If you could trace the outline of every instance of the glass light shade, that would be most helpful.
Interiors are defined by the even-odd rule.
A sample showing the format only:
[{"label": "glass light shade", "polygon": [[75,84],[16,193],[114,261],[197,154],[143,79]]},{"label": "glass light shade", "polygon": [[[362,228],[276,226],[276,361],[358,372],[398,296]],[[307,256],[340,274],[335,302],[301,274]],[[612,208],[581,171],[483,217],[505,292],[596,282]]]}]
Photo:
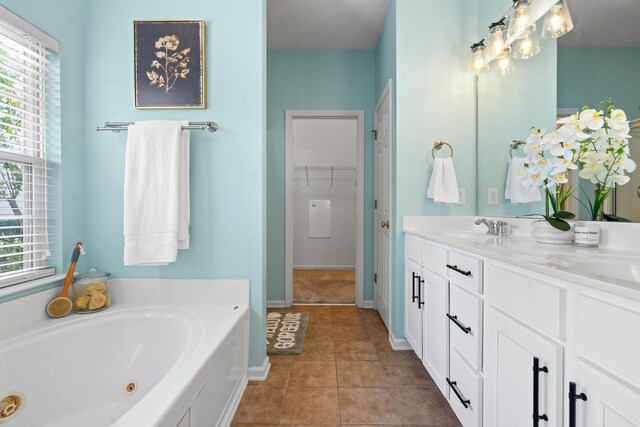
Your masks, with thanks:
[{"label": "glass light shade", "polygon": [[566,1],[565,0],[561,0],[551,8],[546,14],[542,31],[542,38],[557,38],[567,33],[573,29],[573,25]]},{"label": "glass light shade", "polygon": [[537,36],[533,31],[529,35],[516,41],[514,45],[513,52],[513,57],[517,59],[528,59],[536,55],[540,52],[540,48],[539,41]]},{"label": "glass light shade", "polygon": [[511,58],[510,52],[511,50],[510,46],[507,46],[503,51],[502,55],[501,55],[494,60],[496,64],[495,70],[498,75],[506,75],[510,73],[515,70],[515,65]]},{"label": "glass light shade", "polygon": [[535,32],[535,22],[531,14],[530,5],[530,0],[516,0],[513,7],[513,11],[511,15],[507,32],[507,37],[510,39],[518,39],[529,36],[533,30]]},{"label": "glass light shade", "polygon": [[488,70],[489,66],[486,60],[485,55],[485,46],[481,44],[482,45],[475,45],[472,49],[472,58],[470,66],[471,74],[478,75]]},{"label": "glass light shade", "polygon": [[505,42],[506,28],[506,24],[498,24],[491,27],[487,40],[488,41],[487,48],[489,54],[491,58],[496,58],[503,54],[504,51],[507,46]]}]

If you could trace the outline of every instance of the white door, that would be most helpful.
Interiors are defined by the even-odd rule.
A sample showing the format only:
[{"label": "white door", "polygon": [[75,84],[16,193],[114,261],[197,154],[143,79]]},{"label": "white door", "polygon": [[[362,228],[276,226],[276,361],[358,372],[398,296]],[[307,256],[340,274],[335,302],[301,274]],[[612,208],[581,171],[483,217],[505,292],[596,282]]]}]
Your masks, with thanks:
[{"label": "white door", "polygon": [[536,333],[490,307],[486,310],[485,323],[484,369],[485,389],[485,426],[500,427],[531,426],[534,412],[534,358],[538,358],[540,368],[546,368],[547,372],[538,371],[538,415],[547,417],[548,421],[540,421],[538,425],[546,427],[561,427],[563,423],[562,401],[563,395],[563,378],[562,347],[544,338]]},{"label": "white door", "polygon": [[423,281],[421,277],[421,266],[408,258],[405,259],[405,338],[413,349],[418,357],[422,358],[423,351],[422,340],[423,314],[422,305],[417,298],[421,295],[424,302],[424,296]]},{"label": "white door", "polygon": [[390,284],[391,278],[391,230],[390,217],[391,197],[390,190],[391,168],[391,85],[389,81],[376,106],[375,113],[375,206],[374,221],[375,229],[375,269],[375,307],[388,329],[390,326],[391,288]]},{"label": "white door", "polygon": [[449,397],[449,387],[446,381],[448,374],[449,339],[448,330],[448,319],[446,315],[448,308],[448,280],[423,269],[422,274],[424,282],[424,293],[421,297],[424,303],[423,326],[423,364],[436,384],[445,396]]},{"label": "white door", "polygon": [[640,426],[640,395],[632,391],[605,374],[578,360],[576,364],[576,395],[585,394],[587,400],[575,399],[575,403],[567,401],[568,405],[575,404],[576,426],[581,427],[635,427]]}]

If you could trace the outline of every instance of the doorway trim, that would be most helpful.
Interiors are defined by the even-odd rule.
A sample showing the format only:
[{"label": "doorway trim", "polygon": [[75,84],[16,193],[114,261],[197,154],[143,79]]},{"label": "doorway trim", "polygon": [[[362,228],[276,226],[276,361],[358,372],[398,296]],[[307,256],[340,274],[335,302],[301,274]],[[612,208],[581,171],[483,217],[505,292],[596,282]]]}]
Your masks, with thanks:
[{"label": "doorway trim", "polygon": [[357,201],[356,232],[356,305],[362,308],[364,304],[364,110],[285,110],[285,304],[290,307],[293,303],[293,180],[293,120],[298,119],[357,119],[357,168],[356,197]]}]

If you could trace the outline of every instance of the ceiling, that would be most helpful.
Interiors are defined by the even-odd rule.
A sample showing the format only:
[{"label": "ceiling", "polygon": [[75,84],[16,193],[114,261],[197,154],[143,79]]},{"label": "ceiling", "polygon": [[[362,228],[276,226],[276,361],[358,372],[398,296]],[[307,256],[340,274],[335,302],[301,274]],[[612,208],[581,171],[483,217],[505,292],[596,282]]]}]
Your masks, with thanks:
[{"label": "ceiling", "polygon": [[563,48],[574,47],[640,47],[640,0],[567,0],[574,27],[572,31],[558,39],[558,46]]},{"label": "ceiling", "polygon": [[389,0],[267,0],[267,48],[277,50],[311,50],[322,49],[345,50],[370,50],[376,47],[386,12]]}]

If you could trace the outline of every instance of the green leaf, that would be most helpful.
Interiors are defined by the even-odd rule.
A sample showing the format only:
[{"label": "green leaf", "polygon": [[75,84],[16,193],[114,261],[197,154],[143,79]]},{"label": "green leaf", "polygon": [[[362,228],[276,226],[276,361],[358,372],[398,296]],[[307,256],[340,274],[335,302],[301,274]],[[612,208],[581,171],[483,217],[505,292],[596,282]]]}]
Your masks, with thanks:
[{"label": "green leaf", "polygon": [[603,218],[605,221],[616,222],[633,222],[629,220],[629,219],[615,215],[611,214],[606,214],[606,212],[603,216]]},{"label": "green leaf", "polygon": [[559,230],[564,231],[569,231],[571,228],[570,224],[568,224],[565,220],[553,218],[554,217],[545,216],[545,218],[549,223],[551,226]]},{"label": "green leaf", "polygon": [[558,219],[571,219],[575,218],[575,214],[571,213],[573,212],[563,211],[558,211],[551,215],[551,217]]}]

